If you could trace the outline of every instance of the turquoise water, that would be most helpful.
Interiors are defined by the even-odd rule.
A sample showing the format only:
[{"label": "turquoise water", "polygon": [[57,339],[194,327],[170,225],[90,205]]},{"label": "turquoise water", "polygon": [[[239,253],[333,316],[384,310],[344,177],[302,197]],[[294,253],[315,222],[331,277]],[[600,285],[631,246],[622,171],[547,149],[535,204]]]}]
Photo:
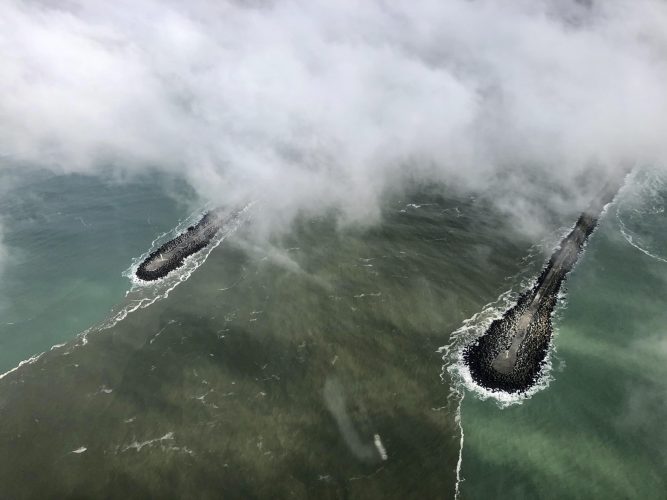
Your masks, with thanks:
[{"label": "turquoise water", "polygon": [[162,178],[138,179],[130,183],[79,175],[57,176],[45,173],[15,176],[3,175],[0,182],[6,185],[11,181],[12,188],[0,196],[0,209],[4,230],[4,245],[8,261],[0,281],[0,373],[12,368],[21,361],[54,345],[68,340],[94,323],[104,318],[115,304],[122,300],[129,283],[122,273],[132,259],[147,248],[156,234],[171,229],[179,218],[187,214],[188,194]]},{"label": "turquoise water", "polygon": [[[43,177],[30,186],[31,197],[4,198],[5,239],[11,254],[33,256],[11,261],[3,289],[3,331],[2,358],[5,368],[68,339],[66,343],[0,379],[0,481],[7,498],[74,497],[173,498],[453,498],[457,490],[461,498],[665,498],[667,344],[665,340],[667,275],[663,234],[664,182],[658,175],[635,175],[619,200],[609,209],[567,284],[567,293],[555,319],[557,334],[549,374],[530,398],[508,402],[486,397],[457,379],[456,349],[486,316],[494,313],[539,272],[546,257],[577,212],[564,216],[539,242],[528,239],[483,200],[439,188],[421,188],[386,198],[379,223],[369,227],[340,227],[335,213],[297,220],[291,228],[268,241],[255,238],[251,220],[261,216],[262,206],[254,207],[243,226],[228,229],[218,247],[192,264],[190,278],[165,286],[137,288],[122,273],[168,231],[198,208],[192,194],[165,180],[145,179],[122,183],[78,177]],[[85,337],[74,336],[94,324]]]}]

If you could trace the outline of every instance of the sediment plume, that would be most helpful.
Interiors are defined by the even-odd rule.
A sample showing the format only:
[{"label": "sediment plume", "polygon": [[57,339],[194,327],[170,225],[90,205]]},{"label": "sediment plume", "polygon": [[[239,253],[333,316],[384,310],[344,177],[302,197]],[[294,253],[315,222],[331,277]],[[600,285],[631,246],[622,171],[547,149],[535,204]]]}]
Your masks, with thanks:
[{"label": "sediment plume", "polygon": [[518,393],[527,391],[539,378],[553,334],[552,313],[557,303],[559,290],[581,254],[588,238],[593,232],[606,205],[612,201],[621,184],[619,181],[609,181],[590,205],[580,216],[572,230],[562,241],[547,263],[533,287],[521,294],[516,304],[505,312],[501,318],[493,321],[486,332],[463,351],[463,359],[476,383],[490,390]]}]

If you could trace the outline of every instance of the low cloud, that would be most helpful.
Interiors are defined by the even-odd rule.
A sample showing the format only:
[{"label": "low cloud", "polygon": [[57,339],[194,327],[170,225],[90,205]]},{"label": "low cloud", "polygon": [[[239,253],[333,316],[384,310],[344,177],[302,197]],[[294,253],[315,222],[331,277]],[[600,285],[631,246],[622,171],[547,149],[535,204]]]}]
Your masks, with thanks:
[{"label": "low cloud", "polygon": [[[0,278],[1,278],[7,261],[8,253],[5,247],[4,242],[3,236],[4,236],[2,219],[0,219]],[[1,308],[1,303],[0,306]]]},{"label": "low cloud", "polygon": [[206,201],[239,203],[251,198],[261,198],[274,222],[289,221],[296,211],[338,208],[351,220],[373,220],[385,190],[398,189],[408,180],[441,182],[454,188],[473,191],[493,189],[499,208],[523,217],[530,211],[565,210],[600,184],[586,177],[592,169],[613,170],[628,164],[664,165],[667,154],[667,3],[657,0],[560,1],[422,0],[399,4],[381,1],[192,1],[4,1],[0,18],[0,157],[2,164],[18,163],[50,168],[58,172],[136,172],[158,169],[184,177]]}]

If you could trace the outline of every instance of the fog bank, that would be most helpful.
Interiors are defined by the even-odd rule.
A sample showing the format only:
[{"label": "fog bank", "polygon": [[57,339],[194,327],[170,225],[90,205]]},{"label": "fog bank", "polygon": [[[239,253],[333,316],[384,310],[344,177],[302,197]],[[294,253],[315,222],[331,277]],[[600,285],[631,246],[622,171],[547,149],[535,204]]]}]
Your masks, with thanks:
[{"label": "fog bank", "polygon": [[380,1],[166,1],[3,1],[0,14],[0,165],[13,163],[50,168],[57,172],[108,173],[110,169],[129,174],[157,169],[182,176],[206,201],[238,203],[261,198],[269,223],[288,222],[298,210],[340,209],[349,221],[374,221],[380,197],[387,189],[399,189],[408,180],[438,182],[470,192],[493,189],[497,206],[533,226],[545,210],[568,210],[595,190],[597,182],[582,183],[590,169],[614,169],[631,163],[663,165],[667,156],[667,3],[657,0],[560,1],[420,0],[399,3]]},{"label": "fog bank", "polygon": [[[2,219],[0,219],[0,278],[3,272],[5,263],[7,256],[7,251],[4,244],[3,223]],[[0,302],[0,311],[2,307],[2,305]]]}]

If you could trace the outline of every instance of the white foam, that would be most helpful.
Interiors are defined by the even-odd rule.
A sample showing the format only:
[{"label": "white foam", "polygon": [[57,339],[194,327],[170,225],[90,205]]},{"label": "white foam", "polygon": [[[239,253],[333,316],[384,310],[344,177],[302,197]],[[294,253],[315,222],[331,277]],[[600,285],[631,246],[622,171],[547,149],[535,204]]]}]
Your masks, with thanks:
[{"label": "white foam", "polygon": [[[22,361],[16,366],[0,375],[0,379],[2,379],[6,376],[14,372],[23,366],[29,364],[36,362],[46,351],[36,354],[27,359]],[[67,345],[66,343],[59,343],[61,344],[56,344],[52,346],[49,350],[50,351],[56,350],[61,348]]]},{"label": "white foam", "polygon": [[639,244],[635,242],[633,237],[628,230],[622,220],[617,209],[617,219],[619,223],[619,229],[621,234],[628,243],[635,248],[647,256],[653,259],[663,262],[667,263],[667,259],[654,254]]},{"label": "white foam", "polygon": [[[631,216],[633,212],[641,216],[663,216],[665,209],[663,198],[665,189],[666,181],[659,172],[647,169],[637,169],[627,176],[626,182],[619,195],[621,199],[616,210],[616,216],[619,226],[619,230],[624,239],[633,247],[653,259],[667,264],[667,258],[649,249],[645,243],[631,231],[621,215],[625,204],[629,205],[625,211]],[[635,202],[642,202],[642,207],[632,207]]]},{"label": "white foam", "polygon": [[137,452],[140,452],[143,448],[147,447],[151,447],[155,445],[163,445],[165,441],[174,441],[174,432],[167,432],[164,436],[157,438],[152,439],[141,442],[135,441],[121,448],[121,452],[129,451],[133,449]]},{"label": "white foam", "polygon": [[622,235],[626,240],[629,244],[649,257],[663,262],[667,262],[667,259],[663,258],[652,253],[635,242],[633,237],[629,233],[624,225],[619,218],[620,231]]},{"label": "white foam", "polygon": [[374,434],[374,444],[382,460],[385,461],[388,459],[388,455],[384,446],[382,442],[379,434]]},{"label": "white foam", "polygon": [[25,365],[31,364],[37,361],[44,353],[44,352],[34,355],[27,359],[22,361],[15,367],[7,371],[2,374],[0,374],[0,380],[12,373],[16,371],[20,368]]},{"label": "white foam", "polygon": [[464,433],[462,423],[462,415],[461,417],[462,406],[465,394],[464,392],[454,389],[454,392],[459,396],[457,408],[455,415],[455,423],[458,425],[460,433],[459,452],[456,468],[456,478],[454,499],[457,500],[460,498],[460,486],[464,479],[463,480],[461,472],[462,470],[463,451],[464,441]]},{"label": "white foam", "polygon": [[352,296],[355,298],[374,297],[379,297],[383,294],[380,292],[370,292],[366,293],[362,293]]}]

